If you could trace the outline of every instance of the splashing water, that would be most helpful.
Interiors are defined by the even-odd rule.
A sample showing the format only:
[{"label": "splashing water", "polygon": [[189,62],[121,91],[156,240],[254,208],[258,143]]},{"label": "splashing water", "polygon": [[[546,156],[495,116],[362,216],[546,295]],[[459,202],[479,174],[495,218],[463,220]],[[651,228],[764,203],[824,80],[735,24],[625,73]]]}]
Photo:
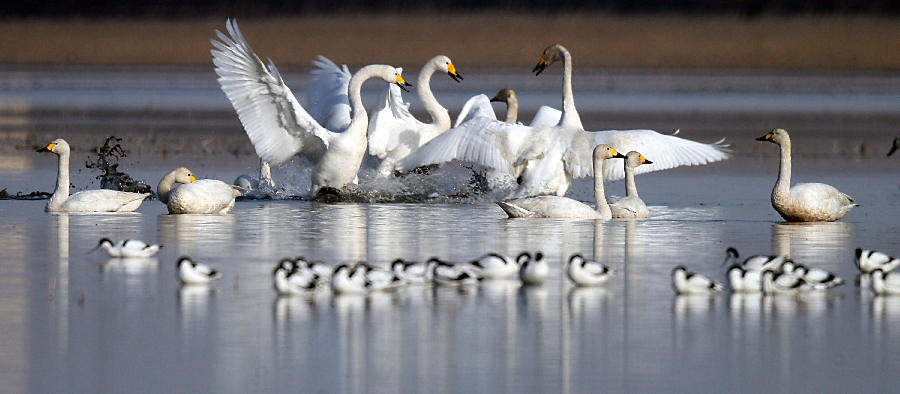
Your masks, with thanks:
[{"label": "splashing water", "polygon": [[118,138],[114,136],[109,136],[105,141],[103,145],[94,149],[94,152],[98,155],[96,159],[85,161],[86,168],[91,169],[98,169],[103,172],[95,177],[101,181],[101,188],[130,192],[145,193],[151,192],[151,187],[143,181],[135,180],[126,173],[119,171],[118,165],[118,160],[128,156],[120,144],[123,138]]}]

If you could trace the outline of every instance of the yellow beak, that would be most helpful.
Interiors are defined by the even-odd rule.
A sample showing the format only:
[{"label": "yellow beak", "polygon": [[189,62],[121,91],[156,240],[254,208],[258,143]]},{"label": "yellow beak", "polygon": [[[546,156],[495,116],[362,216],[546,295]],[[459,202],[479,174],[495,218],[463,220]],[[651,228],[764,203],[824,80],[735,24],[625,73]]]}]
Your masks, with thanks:
[{"label": "yellow beak", "polygon": [[189,178],[190,178],[190,182],[196,182],[196,178],[192,175],[190,175]]}]

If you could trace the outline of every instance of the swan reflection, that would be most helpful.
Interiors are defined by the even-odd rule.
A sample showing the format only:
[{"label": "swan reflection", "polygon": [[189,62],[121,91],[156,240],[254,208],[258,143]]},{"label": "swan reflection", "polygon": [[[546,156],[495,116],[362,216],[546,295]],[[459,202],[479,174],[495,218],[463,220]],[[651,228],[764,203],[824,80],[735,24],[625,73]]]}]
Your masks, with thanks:
[{"label": "swan reflection", "polygon": [[223,242],[235,242],[235,215],[179,214],[172,215],[164,214],[158,217],[158,227],[160,243],[167,246],[172,245],[178,254],[183,255],[209,255],[209,250],[220,250]]}]

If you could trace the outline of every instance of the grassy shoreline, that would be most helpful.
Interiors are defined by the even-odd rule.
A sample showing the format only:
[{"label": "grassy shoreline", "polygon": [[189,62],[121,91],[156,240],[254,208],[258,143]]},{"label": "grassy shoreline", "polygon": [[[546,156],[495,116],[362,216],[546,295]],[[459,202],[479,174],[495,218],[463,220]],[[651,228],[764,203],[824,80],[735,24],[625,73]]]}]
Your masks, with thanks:
[{"label": "grassy shoreline", "polygon": [[[862,69],[900,70],[900,19],[865,16],[768,16],[750,19],[734,16],[621,16],[605,14],[558,14],[546,16],[480,13],[476,14],[391,14],[239,19],[242,31],[258,54],[284,66],[308,66],[316,54],[324,54],[336,62],[357,65],[367,63],[418,64],[437,53],[449,54],[456,63],[471,66],[519,66],[534,63],[545,45],[560,41],[574,53],[576,65],[596,67],[699,67]],[[224,18],[210,18],[167,20],[151,19],[54,19],[0,20],[0,64],[209,65],[209,51],[214,29],[224,30]]]}]

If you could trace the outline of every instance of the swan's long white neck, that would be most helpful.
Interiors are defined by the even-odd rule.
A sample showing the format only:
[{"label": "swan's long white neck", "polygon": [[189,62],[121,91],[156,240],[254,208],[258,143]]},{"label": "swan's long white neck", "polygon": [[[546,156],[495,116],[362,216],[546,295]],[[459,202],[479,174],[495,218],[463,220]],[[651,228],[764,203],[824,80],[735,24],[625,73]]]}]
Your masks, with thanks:
[{"label": "swan's long white neck", "polygon": [[430,87],[430,80],[435,71],[437,71],[439,66],[433,61],[429,61],[419,73],[417,83],[417,93],[424,107],[432,119],[432,125],[443,130],[449,129],[451,125],[451,120],[447,109],[440,105],[434,96]]},{"label": "swan's long white neck", "polygon": [[64,203],[69,198],[69,164],[70,152],[63,150],[58,155],[58,171],[56,188],[47,205],[48,208],[52,208],[57,207]]},{"label": "swan's long white neck", "polygon": [[583,126],[574,104],[574,97],[572,89],[572,59],[570,54],[565,48],[559,48],[563,58],[563,65],[564,71],[562,89],[562,103],[563,113],[560,122],[561,126],[577,127],[579,129],[584,130]]},{"label": "swan's long white neck", "polygon": [[363,105],[361,97],[361,86],[365,81],[378,75],[378,69],[387,66],[375,65],[370,65],[364,67],[351,77],[348,87],[348,96],[352,112],[351,124],[345,132],[360,134],[365,137],[368,122],[367,113]]},{"label": "swan's long white neck", "polygon": [[626,161],[625,168],[626,192],[626,196],[631,197],[639,197],[636,186],[634,174],[634,167],[630,167],[627,163],[627,158]]},{"label": "swan's long white neck", "polygon": [[605,160],[596,158],[593,161],[594,181],[595,210],[603,216],[607,218],[611,217],[611,210],[606,199],[603,181],[603,168]]},{"label": "swan's long white neck", "polygon": [[505,122],[513,124],[516,124],[517,120],[518,106],[518,101],[516,96],[510,95],[507,99],[507,106],[506,117]]},{"label": "swan's long white neck", "polygon": [[779,144],[780,148],[781,158],[780,162],[779,175],[773,190],[773,194],[781,194],[785,196],[789,195],[790,184],[791,180],[791,144],[790,139],[787,138]]}]

